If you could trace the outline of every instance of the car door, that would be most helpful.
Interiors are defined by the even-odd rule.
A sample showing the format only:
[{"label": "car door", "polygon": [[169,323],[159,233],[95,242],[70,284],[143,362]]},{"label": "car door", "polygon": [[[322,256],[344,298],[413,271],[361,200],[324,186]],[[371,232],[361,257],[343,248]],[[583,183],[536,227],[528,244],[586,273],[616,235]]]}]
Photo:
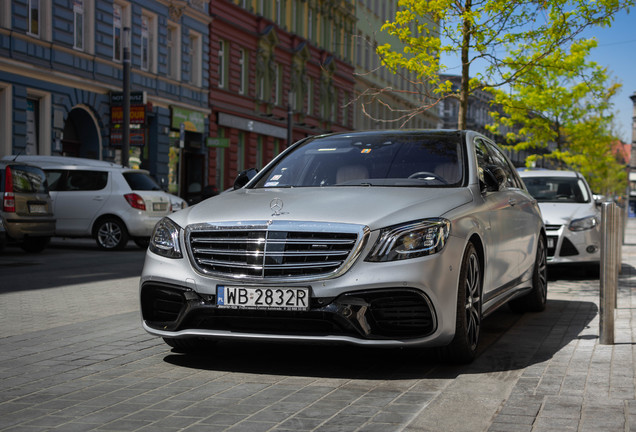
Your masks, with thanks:
[{"label": "car door", "polygon": [[47,176],[49,183],[54,185],[54,189],[51,194],[55,216],[57,220],[56,235],[90,235],[93,220],[104,205],[109,194],[110,183],[108,179],[109,173],[105,171],[85,170],[74,170],[47,170]]},{"label": "car door", "polygon": [[517,186],[514,181],[510,168],[495,147],[482,138],[475,138],[475,147],[480,177],[487,170],[491,171],[495,168],[501,168],[506,175],[498,191],[485,191],[481,194],[484,201],[484,210],[487,214],[490,225],[485,234],[487,260],[485,269],[484,298],[485,303],[512,285],[510,284],[521,276],[519,268],[520,259],[519,242],[519,237],[525,228],[520,225],[521,221],[518,216],[517,205],[519,201]]}]

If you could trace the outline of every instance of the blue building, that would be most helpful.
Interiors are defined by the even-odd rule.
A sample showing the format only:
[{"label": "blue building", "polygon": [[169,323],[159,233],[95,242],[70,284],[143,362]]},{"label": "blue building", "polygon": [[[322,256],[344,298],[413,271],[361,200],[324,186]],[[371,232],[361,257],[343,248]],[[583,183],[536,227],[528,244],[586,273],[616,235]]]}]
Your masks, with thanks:
[{"label": "blue building", "polygon": [[210,17],[207,2],[200,0],[0,0],[0,155],[19,154],[65,155],[121,161],[123,61],[125,46],[131,54],[130,163],[149,170],[164,185],[183,196],[205,182],[207,165],[208,95],[208,66]]}]

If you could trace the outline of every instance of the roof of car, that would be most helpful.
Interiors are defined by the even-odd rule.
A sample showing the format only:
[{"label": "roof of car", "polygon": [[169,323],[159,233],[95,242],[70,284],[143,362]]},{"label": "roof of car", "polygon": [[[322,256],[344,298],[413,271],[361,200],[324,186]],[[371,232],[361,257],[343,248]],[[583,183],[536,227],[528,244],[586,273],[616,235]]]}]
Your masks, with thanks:
[{"label": "roof of car", "polygon": [[577,177],[581,175],[575,171],[561,170],[535,169],[534,169],[521,169],[517,171],[521,177]]},{"label": "roof of car", "polygon": [[10,156],[5,156],[2,160],[15,160],[15,162],[24,162],[36,165],[42,167],[86,167],[103,168],[128,169],[119,164],[112,162],[93,159],[73,157],[63,156],[33,155],[12,155]]}]

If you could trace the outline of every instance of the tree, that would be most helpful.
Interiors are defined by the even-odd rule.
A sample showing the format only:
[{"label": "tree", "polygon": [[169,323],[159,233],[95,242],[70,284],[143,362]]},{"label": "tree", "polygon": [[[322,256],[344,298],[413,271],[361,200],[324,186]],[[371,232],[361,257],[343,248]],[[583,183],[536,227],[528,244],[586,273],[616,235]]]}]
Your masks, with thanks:
[{"label": "tree", "polygon": [[[503,135],[512,150],[545,149],[546,153],[541,156],[535,154],[527,158],[526,163],[531,166],[540,158],[549,159],[556,165],[580,171],[588,180],[594,190],[609,195],[621,193],[626,186],[625,164],[616,159],[613,153],[613,146],[617,140],[612,131],[613,116],[611,99],[620,88],[619,84],[609,82],[607,70],[594,62],[588,60],[590,50],[596,47],[596,40],[577,40],[567,47],[559,47],[533,64],[533,68],[510,84],[508,91],[492,90],[494,97],[492,103],[498,110],[491,113],[494,123],[486,127],[493,133]],[[534,57],[541,49],[536,42],[525,46],[522,52],[513,52],[513,57],[525,64],[531,61],[526,57]]]},{"label": "tree", "polygon": [[[406,80],[414,73],[423,103],[416,109],[403,115],[406,120],[423,110],[429,109],[443,99],[449,97],[458,98],[460,107],[457,128],[465,129],[468,99],[471,94],[485,88],[504,88],[522,78],[540,62],[561,47],[577,39],[588,26],[609,26],[615,13],[633,3],[633,0],[544,0],[538,1],[506,0],[398,0],[399,9],[393,22],[386,22],[382,29],[400,40],[407,47],[401,51],[393,50],[389,43],[378,47],[377,51],[385,66]],[[458,53],[461,60],[461,84],[458,90],[453,90],[450,81],[440,80],[440,73],[446,72],[448,67],[441,63],[440,55]],[[471,77],[471,66],[478,62],[484,65],[484,72]],[[535,46],[532,56],[524,55],[527,46]]]}]

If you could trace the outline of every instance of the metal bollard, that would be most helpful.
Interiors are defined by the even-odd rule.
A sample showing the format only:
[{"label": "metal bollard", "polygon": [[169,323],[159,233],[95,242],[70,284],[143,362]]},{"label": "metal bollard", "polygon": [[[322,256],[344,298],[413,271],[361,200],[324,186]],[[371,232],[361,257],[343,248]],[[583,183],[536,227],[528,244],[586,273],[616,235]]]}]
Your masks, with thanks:
[{"label": "metal bollard", "polygon": [[618,236],[616,218],[616,203],[607,202],[602,204],[601,223],[601,252],[600,275],[600,344],[610,345],[614,344],[614,314],[616,302],[617,280],[617,258]]}]

